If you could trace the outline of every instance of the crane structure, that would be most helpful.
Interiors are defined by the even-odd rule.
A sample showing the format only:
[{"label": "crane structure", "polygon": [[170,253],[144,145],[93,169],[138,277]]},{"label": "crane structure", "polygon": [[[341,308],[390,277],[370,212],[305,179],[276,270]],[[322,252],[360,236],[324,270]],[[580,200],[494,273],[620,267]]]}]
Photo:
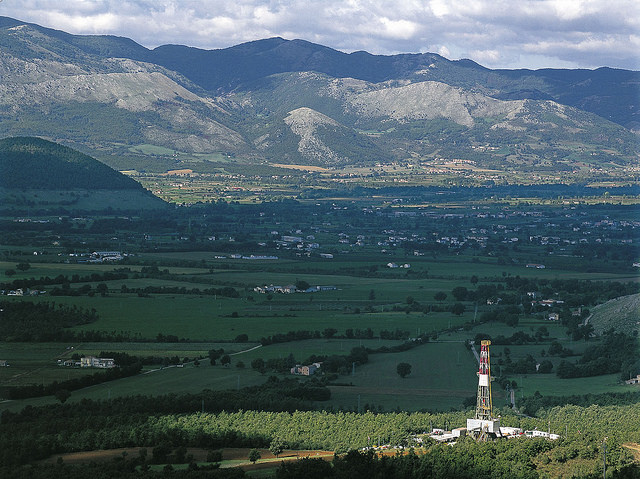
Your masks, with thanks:
[{"label": "crane structure", "polygon": [[489,347],[492,341],[486,340],[482,340],[479,358],[478,385],[475,417],[467,419],[467,431],[474,436],[479,439],[495,438],[501,436],[500,429],[500,419],[493,417],[493,410],[491,388],[491,383],[490,358]]}]

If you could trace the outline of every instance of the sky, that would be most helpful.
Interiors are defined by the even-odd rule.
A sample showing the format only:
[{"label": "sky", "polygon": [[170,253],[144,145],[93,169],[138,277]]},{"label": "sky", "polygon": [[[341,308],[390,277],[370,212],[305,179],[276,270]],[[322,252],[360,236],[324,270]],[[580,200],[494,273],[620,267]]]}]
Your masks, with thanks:
[{"label": "sky", "polygon": [[303,39],[345,52],[363,50],[373,54],[422,53],[437,53],[449,59],[468,58],[490,68],[595,68],[603,66],[640,70],[640,0],[324,0],[0,0],[0,15],[6,16],[75,34],[107,34],[127,37],[148,48],[166,44],[179,44],[208,49],[226,48],[245,42],[278,36],[287,39]]}]

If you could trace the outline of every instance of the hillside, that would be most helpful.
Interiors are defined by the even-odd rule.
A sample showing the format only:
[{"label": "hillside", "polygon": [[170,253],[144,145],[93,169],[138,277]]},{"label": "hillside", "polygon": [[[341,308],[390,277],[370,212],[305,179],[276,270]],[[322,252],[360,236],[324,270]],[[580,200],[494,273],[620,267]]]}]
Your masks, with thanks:
[{"label": "hillside", "polygon": [[170,44],[150,51],[129,39],[110,36],[77,36],[0,16],[0,136],[39,136],[54,138],[120,170],[163,172],[174,169],[191,169],[196,172],[226,171],[283,163],[336,168],[404,162],[426,166],[435,161],[465,160],[480,168],[489,168],[516,181],[521,173],[562,172],[564,181],[580,181],[603,170],[622,176],[638,164],[637,137],[632,131],[639,123],[638,88],[640,73],[613,69],[514,71],[490,70],[470,61],[450,61],[435,54],[372,55],[362,51],[348,54],[301,40],[267,39],[218,50],[205,50]]},{"label": "hillside", "polygon": [[[376,83],[352,79],[334,78],[318,73],[305,72],[274,75],[226,96],[232,103],[231,111],[246,118],[242,126],[246,136],[256,138],[262,154],[273,160],[286,155],[289,162],[318,164],[326,166],[385,163],[404,160],[427,161],[442,158],[471,160],[481,166],[500,170],[535,171],[545,170],[570,172],[579,169],[578,165],[601,166],[635,164],[637,137],[618,125],[587,112],[549,100],[500,100],[478,90],[471,90],[433,81],[391,81]],[[303,108],[312,109],[332,121],[351,131],[348,135],[333,135],[323,138],[311,133],[323,147],[324,155],[319,155],[303,148],[292,149],[287,136],[291,115]],[[347,148],[356,144],[368,146],[364,148]]]},{"label": "hillside", "polygon": [[625,296],[613,299],[603,304],[597,306],[593,308],[589,323],[593,325],[595,331],[599,334],[611,328],[630,334],[637,334],[640,330],[640,293],[635,295]]},{"label": "hillside", "polygon": [[[337,78],[351,78],[377,83],[398,79],[417,81],[430,80],[465,88],[481,88],[500,99],[514,99],[553,100],[597,114],[629,128],[640,128],[639,102],[637,92],[638,73],[604,68],[593,71],[585,70],[490,70],[470,60],[450,61],[434,53],[419,54],[375,55],[360,51],[348,54],[302,40],[287,40],[280,38],[270,38],[218,50],[204,50],[176,45],[164,45],[138,57],[180,72],[192,81],[208,91],[230,91],[244,84],[280,73],[313,71]],[[616,95],[609,95],[612,87],[616,89]]]},{"label": "hillside", "polygon": [[3,207],[19,209],[28,206],[39,206],[49,208],[61,207],[80,210],[100,210],[110,208],[122,210],[135,210],[163,208],[166,204],[146,190],[137,182],[89,156],[70,148],[39,138],[18,137],[0,139],[0,187]]},{"label": "hillside", "polygon": [[90,157],[70,148],[38,138],[17,137],[0,140],[0,187],[22,189],[28,188],[37,189],[76,189],[143,190],[140,184]]}]

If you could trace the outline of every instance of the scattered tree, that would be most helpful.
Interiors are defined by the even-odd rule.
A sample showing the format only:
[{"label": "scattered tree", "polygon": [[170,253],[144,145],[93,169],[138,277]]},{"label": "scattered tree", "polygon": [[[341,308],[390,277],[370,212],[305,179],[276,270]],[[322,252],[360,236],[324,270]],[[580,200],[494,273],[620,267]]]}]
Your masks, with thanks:
[{"label": "scattered tree", "polygon": [[71,396],[71,393],[66,389],[60,389],[56,391],[54,395],[56,399],[60,401],[60,403],[65,403],[67,399]]},{"label": "scattered tree", "polygon": [[283,452],[286,446],[282,439],[278,437],[277,437],[272,440],[270,445],[269,448],[270,452],[277,457]]},{"label": "scattered tree", "polygon": [[326,328],[323,332],[322,334],[325,339],[330,339],[335,336],[336,333],[338,332],[337,329],[333,328]]},{"label": "scattered tree", "polygon": [[537,373],[546,374],[551,373],[551,372],[553,368],[553,364],[550,360],[545,360],[539,365]]},{"label": "scattered tree", "polygon": [[310,284],[306,281],[302,280],[297,280],[295,284],[296,289],[300,291],[304,291],[310,288]]},{"label": "scattered tree", "polygon": [[174,452],[175,458],[175,462],[178,464],[184,464],[186,461],[186,455],[187,451],[186,447],[182,446],[179,446]]},{"label": "scattered tree", "polygon": [[411,373],[412,366],[408,363],[404,362],[397,364],[397,373],[401,378],[405,378],[407,376]]},{"label": "scattered tree", "polygon": [[447,297],[447,294],[444,292],[440,291],[434,294],[434,298],[435,300],[440,302],[444,301]]},{"label": "scattered tree", "polygon": [[452,294],[457,301],[464,301],[467,297],[468,293],[468,289],[465,287],[461,286],[457,286],[452,290]]},{"label": "scattered tree", "polygon": [[253,463],[255,464],[261,457],[261,454],[259,450],[257,449],[251,449],[249,453],[248,459]]},{"label": "scattered tree", "polygon": [[256,370],[261,372],[264,371],[265,365],[265,361],[261,358],[257,358],[251,361],[251,365],[252,369]]},{"label": "scattered tree", "polygon": [[219,450],[209,450],[207,454],[207,462],[221,462],[222,460],[222,452]]},{"label": "scattered tree", "polygon": [[211,366],[216,365],[216,361],[223,355],[224,351],[224,349],[213,349],[208,351],[208,356],[210,360],[210,364],[213,365]]}]

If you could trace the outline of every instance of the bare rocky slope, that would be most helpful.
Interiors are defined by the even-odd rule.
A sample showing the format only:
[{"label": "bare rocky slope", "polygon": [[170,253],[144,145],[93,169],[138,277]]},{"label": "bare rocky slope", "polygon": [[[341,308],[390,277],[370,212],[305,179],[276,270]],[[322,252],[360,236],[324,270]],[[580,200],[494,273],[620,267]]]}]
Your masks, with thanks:
[{"label": "bare rocky slope", "polygon": [[595,331],[599,334],[611,328],[629,334],[640,333],[640,294],[634,294],[613,299],[593,308],[588,322],[593,325]]},{"label": "bare rocky slope", "polygon": [[586,77],[590,86],[606,75],[609,82],[619,77],[620,92],[627,92],[635,71],[623,75],[604,72],[558,74],[494,72],[471,62],[451,62],[434,54],[381,57],[361,53],[347,55],[309,42],[272,39],[212,52],[173,45],[149,50],[127,39],[99,36],[75,36],[0,16],[0,136],[37,135],[70,144],[105,161],[135,169],[138,161],[176,166],[188,160],[195,169],[219,155],[246,163],[269,161],[332,166],[379,163],[407,159],[462,158],[495,168],[525,167],[543,164],[570,172],[573,164],[633,164],[637,159],[637,137],[627,129],[590,112],[557,101],[562,86]]}]

